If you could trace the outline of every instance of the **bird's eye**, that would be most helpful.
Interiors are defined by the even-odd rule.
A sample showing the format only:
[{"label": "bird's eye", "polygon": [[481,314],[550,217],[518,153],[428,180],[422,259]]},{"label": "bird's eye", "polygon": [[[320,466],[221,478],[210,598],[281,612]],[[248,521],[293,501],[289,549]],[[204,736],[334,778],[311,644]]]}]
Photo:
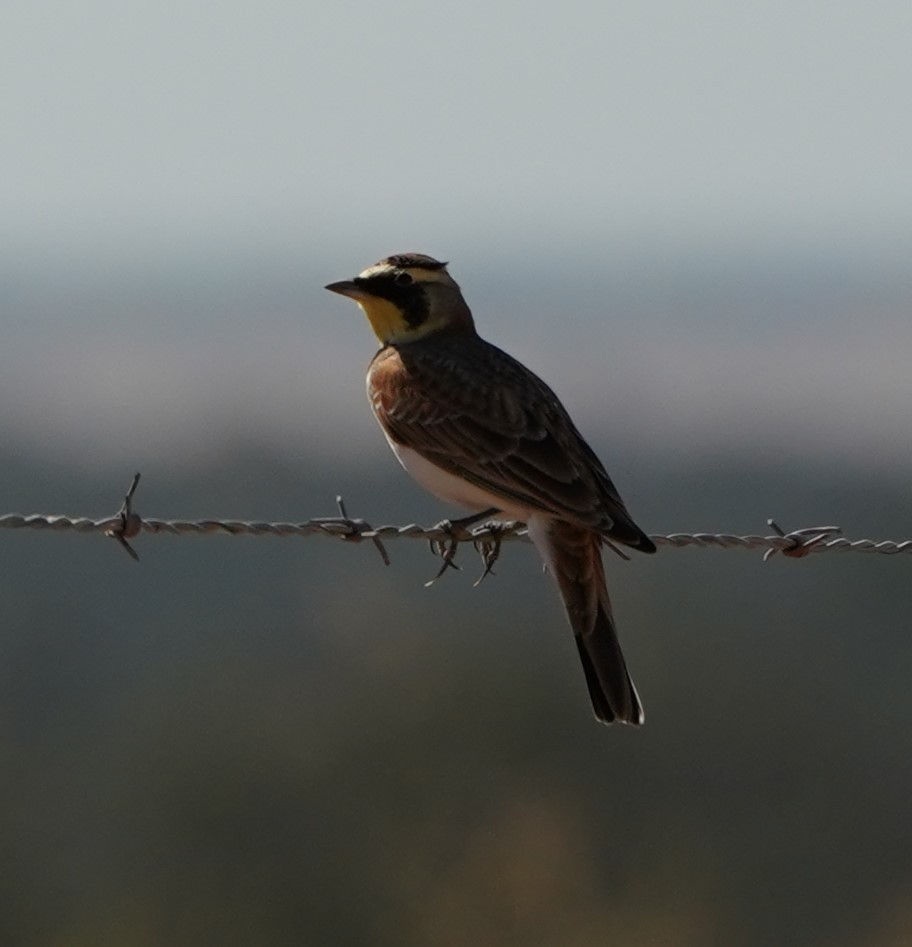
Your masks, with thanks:
[{"label": "bird's eye", "polygon": [[412,284],[413,280],[412,276],[407,273],[403,272],[398,274],[395,278],[395,283],[402,286]]}]

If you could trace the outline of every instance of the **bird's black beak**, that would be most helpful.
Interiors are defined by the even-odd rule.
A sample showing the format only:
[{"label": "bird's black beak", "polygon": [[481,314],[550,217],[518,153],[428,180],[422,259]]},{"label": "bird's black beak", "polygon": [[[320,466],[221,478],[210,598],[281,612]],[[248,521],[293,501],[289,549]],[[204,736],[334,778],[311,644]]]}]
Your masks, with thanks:
[{"label": "bird's black beak", "polygon": [[326,289],[335,293],[353,298],[358,298],[366,295],[355,280],[344,280],[331,283],[325,286]]}]

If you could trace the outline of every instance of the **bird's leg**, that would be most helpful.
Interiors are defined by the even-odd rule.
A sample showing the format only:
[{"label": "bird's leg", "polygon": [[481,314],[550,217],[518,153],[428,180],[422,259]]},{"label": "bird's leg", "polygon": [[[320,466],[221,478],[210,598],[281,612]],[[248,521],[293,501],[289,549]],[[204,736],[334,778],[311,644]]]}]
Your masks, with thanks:
[{"label": "bird's leg", "polygon": [[474,541],[475,548],[480,554],[484,568],[483,572],[472,586],[477,588],[489,574],[493,574],[493,568],[499,557],[502,544],[502,534],[505,528],[505,524],[490,524],[488,528],[489,532],[486,537]]},{"label": "bird's leg", "polygon": [[489,508],[483,511],[455,520],[444,520],[435,525],[435,529],[445,533],[448,538],[441,540],[434,539],[430,541],[430,546],[433,553],[440,556],[442,560],[441,567],[435,576],[424,585],[429,586],[438,580],[448,568],[460,569],[454,560],[459,543],[471,537],[467,532],[469,528],[501,512],[496,508]]}]

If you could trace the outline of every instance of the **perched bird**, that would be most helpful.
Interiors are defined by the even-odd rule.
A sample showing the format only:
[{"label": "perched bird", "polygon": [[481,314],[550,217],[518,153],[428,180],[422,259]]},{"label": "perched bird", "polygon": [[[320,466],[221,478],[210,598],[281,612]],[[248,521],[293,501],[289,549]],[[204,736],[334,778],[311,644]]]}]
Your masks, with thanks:
[{"label": "perched bird", "polygon": [[447,270],[447,265],[421,253],[406,253],[388,257],[349,280],[328,284],[327,289],[354,299],[363,310],[381,344],[367,371],[367,391],[374,414],[402,466],[424,487],[439,498],[478,514],[462,522],[488,517],[523,521],[548,569],[556,578],[581,659],[596,719],[641,725],[645,716],[618,643],[601,557],[601,545],[616,542],[649,554],[656,550],[652,540],[634,524],[609,476],[551,389],[523,364],[480,337],[460,289]]}]

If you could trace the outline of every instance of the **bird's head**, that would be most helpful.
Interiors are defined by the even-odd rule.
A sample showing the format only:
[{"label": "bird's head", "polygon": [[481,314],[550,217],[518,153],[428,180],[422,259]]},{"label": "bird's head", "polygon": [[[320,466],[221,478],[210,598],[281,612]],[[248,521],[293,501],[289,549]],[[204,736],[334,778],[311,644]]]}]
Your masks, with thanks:
[{"label": "bird's head", "polygon": [[459,287],[447,272],[446,264],[419,253],[405,253],[388,257],[366,269],[353,279],[329,284],[326,289],[354,299],[363,310],[379,340],[384,344],[398,344],[417,340],[440,331],[474,331],[473,320]]}]

